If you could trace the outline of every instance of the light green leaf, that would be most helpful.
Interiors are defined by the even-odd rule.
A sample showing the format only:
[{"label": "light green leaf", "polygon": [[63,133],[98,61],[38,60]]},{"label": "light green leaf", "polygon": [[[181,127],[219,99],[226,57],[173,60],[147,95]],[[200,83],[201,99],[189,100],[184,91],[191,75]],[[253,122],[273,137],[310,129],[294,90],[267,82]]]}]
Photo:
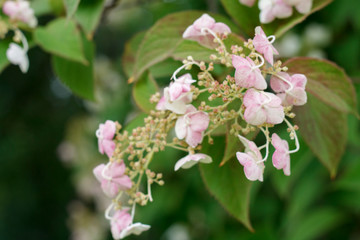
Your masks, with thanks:
[{"label": "light green leaf", "polygon": [[138,49],[145,35],[145,32],[139,32],[128,41],[125,45],[124,53],[122,57],[122,63],[123,69],[125,73],[129,78],[132,76],[134,67],[137,49]]},{"label": "light green leaf", "polygon": [[6,52],[9,46],[10,42],[10,40],[8,39],[4,39],[0,41],[0,73],[6,68],[9,63],[8,58],[7,60]]},{"label": "light green leaf", "polygon": [[70,88],[74,93],[82,97],[90,100],[94,100],[94,72],[93,65],[95,50],[94,44],[90,41],[83,37],[83,44],[88,65],[84,65],[80,63],[68,60],[57,56],[53,56],[53,67],[56,74],[64,84]]},{"label": "light green leaf", "polygon": [[67,59],[85,64],[88,64],[84,55],[80,33],[76,27],[76,23],[71,20],[68,20],[64,18],[59,18],[49,23],[46,27],[41,27],[37,28],[34,34],[35,42],[40,46],[46,51],[53,54]]},{"label": "light green leaf", "polygon": [[231,215],[244,224],[249,230],[253,231],[250,221],[249,216],[250,189],[252,185],[251,181],[245,178],[242,166],[239,163],[236,159],[232,159],[227,164],[222,167],[218,167],[223,157],[225,137],[214,137],[214,144],[210,145],[205,140],[203,144],[202,152],[212,157],[214,163],[208,164],[199,164],[202,177],[206,186],[209,191]]},{"label": "light green leaf", "polygon": [[133,96],[136,103],[141,110],[148,113],[152,110],[154,110],[156,105],[155,103],[150,103],[150,99],[152,95],[158,92],[158,87],[156,82],[153,78],[151,74],[148,72],[146,72],[140,77],[139,81],[135,83],[132,90]]},{"label": "light green leaf", "polygon": [[[183,58],[187,53],[180,56],[181,52],[177,49],[184,40],[182,39],[182,35],[186,28],[192,24],[192,23],[204,13],[196,11],[186,11],[184,12],[179,12],[168,15],[157,22],[146,34],[137,52],[132,81],[136,81],[142,74],[145,71],[152,66],[172,56],[176,52],[175,58]],[[237,28],[228,20],[220,15],[210,14],[217,20],[226,23],[233,30]],[[189,52],[188,44],[184,51]],[[201,48],[208,52],[210,51],[207,49]],[[190,47],[195,47],[192,43]],[[200,46],[195,46],[198,50]],[[180,47],[184,49],[184,46]]]},{"label": "light green leaf", "polygon": [[62,0],[64,1],[65,9],[66,7],[67,17],[70,18],[75,14],[75,13],[79,5],[80,1],[81,0]]},{"label": "light green leaf", "polygon": [[330,61],[310,58],[293,58],[283,64],[289,68],[289,72],[294,73],[300,73],[306,75],[308,82],[306,87],[306,91],[333,108],[346,113],[356,113],[357,110],[356,95],[354,87],[350,79],[342,69]]},{"label": "light green leaf", "polygon": [[105,0],[85,0],[81,1],[75,14],[75,18],[82,27],[86,33],[88,38],[92,39],[94,33],[100,21],[105,4]]}]

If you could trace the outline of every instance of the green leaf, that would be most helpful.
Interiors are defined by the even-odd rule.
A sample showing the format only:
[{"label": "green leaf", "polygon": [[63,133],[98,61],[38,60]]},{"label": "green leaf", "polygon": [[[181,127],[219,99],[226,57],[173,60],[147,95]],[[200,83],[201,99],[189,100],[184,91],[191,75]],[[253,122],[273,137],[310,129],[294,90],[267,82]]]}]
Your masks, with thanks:
[{"label": "green leaf", "polygon": [[[172,56],[176,52],[175,58],[183,58],[185,54],[181,55],[180,49],[176,50],[183,41],[182,35],[186,28],[192,24],[192,23],[204,13],[196,11],[186,11],[184,12],[179,12],[168,15],[157,22],[146,34],[137,52],[132,81],[136,81],[142,74],[142,73],[152,66]],[[220,15],[212,14],[212,16],[218,21],[228,24],[232,30],[237,29],[230,21]],[[188,45],[185,51],[189,51]],[[201,48],[208,52],[210,51],[207,49]],[[191,47],[195,47],[193,43]]]},{"label": "green leaf", "polygon": [[294,231],[292,231],[289,239],[296,240],[319,239],[322,235],[341,223],[345,220],[345,216],[341,210],[335,209],[331,207],[323,207],[319,209],[315,209],[304,216],[306,217],[296,225]]},{"label": "green leaf", "polygon": [[74,93],[82,97],[90,100],[94,100],[94,69],[93,65],[95,50],[94,44],[90,41],[83,37],[83,44],[88,65],[84,65],[80,63],[68,60],[57,56],[53,56],[53,68],[56,74],[64,84],[70,88]]},{"label": "green leaf", "polygon": [[328,105],[340,111],[347,113],[356,113],[356,95],[354,87],[350,79],[343,70],[333,63],[326,60],[322,60],[310,58],[293,58],[283,64],[289,68],[289,72],[294,73],[301,73],[307,76],[308,82],[306,88],[307,92],[311,94]]},{"label": "green leaf", "polygon": [[138,49],[145,35],[145,32],[139,32],[130,39],[125,45],[124,53],[122,57],[122,63],[123,69],[125,73],[129,78],[132,76],[134,67],[137,49]]},{"label": "green leaf", "polygon": [[[240,152],[244,150],[244,146],[243,145],[240,141],[238,137],[233,134],[230,134],[230,128],[228,125],[228,129],[226,132],[226,140],[225,145],[226,143],[224,155],[220,164],[220,166],[222,166],[230,160],[237,154],[235,153],[240,151]],[[251,132],[247,135],[246,136],[247,139],[252,140],[256,137],[259,131],[258,129],[255,131]]]},{"label": "green leaf", "polygon": [[76,27],[76,23],[71,20],[68,20],[64,18],[59,18],[49,23],[46,27],[41,27],[37,28],[34,34],[35,42],[39,45],[46,51],[53,54],[67,59],[85,64],[88,63],[84,55],[80,33]]},{"label": "green leaf", "polygon": [[155,109],[156,104],[154,103],[150,103],[150,99],[153,94],[157,93],[159,89],[158,88],[156,81],[154,80],[152,76],[149,72],[145,72],[135,84],[133,87],[132,91],[134,99],[138,107],[143,111],[147,113],[150,113],[150,111]]},{"label": "green leaf", "polygon": [[214,144],[210,145],[205,140],[203,144],[202,152],[212,157],[214,163],[208,164],[199,164],[202,177],[206,186],[209,191],[221,204],[229,213],[246,226],[249,230],[253,231],[249,217],[249,211],[250,191],[252,184],[249,180],[245,178],[242,167],[236,159],[233,159],[222,167],[218,167],[223,157],[225,137],[214,137]]},{"label": "green leaf", "polygon": [[171,55],[174,59],[178,60],[182,60],[188,58],[186,57],[191,56],[197,61],[210,61],[210,58],[209,58],[211,54],[216,54],[216,50],[210,49],[200,45],[198,42],[189,40],[184,40],[180,42],[180,43]]},{"label": "green leaf", "polygon": [[79,5],[80,1],[81,0],[62,0],[64,1],[65,9],[66,7],[67,17],[70,18],[75,14],[75,13]]},{"label": "green leaf", "polygon": [[86,33],[88,38],[91,39],[100,21],[105,4],[105,0],[84,0],[82,1],[81,1],[75,14],[75,18],[82,27]]},{"label": "green leaf", "polygon": [[[239,3],[239,0],[221,0],[222,3],[225,9],[228,13],[240,27],[248,37],[253,37],[255,27],[261,25],[259,18],[260,12],[257,3],[251,8]],[[331,0],[314,0],[312,9],[309,13],[304,15],[297,12],[295,8],[293,14],[291,17],[284,19],[276,19],[272,22],[268,24],[262,24],[264,31],[269,35],[274,35],[278,38],[291,28],[305,20],[309,15],[323,8],[333,1]]]},{"label": "green leaf", "polygon": [[6,55],[6,52],[8,48],[11,41],[8,39],[2,39],[0,42],[0,73],[8,66],[9,62]]},{"label": "green leaf", "polygon": [[253,8],[252,6],[251,8],[240,3],[239,0],[221,0],[221,2],[227,12],[233,19],[238,25],[245,35],[246,34],[248,37],[252,37],[254,35],[254,31],[255,27],[260,25],[259,16],[260,11],[259,10],[257,4],[255,4]]},{"label": "green leaf", "polygon": [[296,113],[295,121],[299,126],[301,135],[311,150],[329,171],[332,177],[336,176],[337,168],[345,149],[347,138],[347,114],[339,111],[329,106],[315,97],[315,96],[308,92],[308,102],[303,106],[294,108],[294,112]]}]

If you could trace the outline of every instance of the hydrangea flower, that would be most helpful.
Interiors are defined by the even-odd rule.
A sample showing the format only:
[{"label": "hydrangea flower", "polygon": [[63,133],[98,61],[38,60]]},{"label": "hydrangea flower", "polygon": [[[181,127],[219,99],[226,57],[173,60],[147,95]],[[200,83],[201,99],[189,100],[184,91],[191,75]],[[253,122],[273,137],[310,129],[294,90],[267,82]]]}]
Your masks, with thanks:
[{"label": "hydrangea flower", "polygon": [[235,81],[238,86],[246,88],[250,88],[252,87],[261,90],[267,89],[267,85],[266,81],[261,73],[260,69],[256,66],[252,59],[248,57],[246,59],[242,57],[234,55],[232,57],[232,63],[236,70],[235,73]]},{"label": "hydrangea flower", "polygon": [[265,123],[274,124],[279,124],[283,121],[285,116],[283,107],[281,104],[281,99],[274,94],[255,90],[256,89],[250,89],[246,91],[244,96],[243,103],[245,107],[244,117],[245,121],[253,125],[261,125]]},{"label": "hydrangea flower", "polygon": [[11,20],[14,20],[21,21],[27,24],[31,27],[33,28],[37,26],[37,20],[34,14],[34,10],[30,7],[30,3],[27,1],[22,0],[18,0],[16,1],[6,1],[3,5],[3,12],[10,17]]},{"label": "hydrangea flower", "polygon": [[245,175],[250,181],[254,181],[258,180],[262,182],[263,181],[264,163],[262,160],[262,156],[259,149],[258,148],[254,142],[247,139],[242,136],[239,135],[239,139],[243,144],[245,148],[244,152],[238,152],[237,151],[236,156],[240,164],[244,166],[244,171]]},{"label": "hydrangea flower", "polygon": [[117,195],[120,190],[124,191],[130,189],[132,186],[132,182],[130,178],[124,173],[126,168],[124,163],[124,161],[109,163],[110,165],[101,164],[94,168],[93,172],[95,176],[100,183],[103,191],[108,197],[113,198]]},{"label": "hydrangea flower", "polygon": [[[306,75],[301,74],[295,74],[291,76],[288,73],[282,72],[276,74],[280,76],[273,75],[270,81],[271,88],[276,92],[278,97],[282,99],[283,106],[293,106],[291,105],[299,106],[304,105],[307,101],[307,95],[305,89],[307,81]],[[282,78],[280,80],[279,76]],[[285,79],[286,81],[282,80]]]},{"label": "hydrangea flower", "polygon": [[131,224],[132,220],[131,216],[127,211],[129,210],[119,210],[117,211],[116,211],[110,222],[111,226],[111,232],[114,239],[121,239],[122,237],[121,235],[124,230]]},{"label": "hydrangea flower", "polygon": [[175,113],[179,114],[183,114],[186,112],[186,108],[187,104],[191,103],[193,94],[192,92],[188,92],[182,93],[173,101],[170,100],[170,90],[167,86],[164,90],[164,96],[162,97],[161,98],[156,107],[157,110],[169,110]]},{"label": "hydrangea flower", "polygon": [[183,34],[183,38],[196,41],[202,45],[211,48],[216,48],[218,45],[218,43],[215,43],[213,34],[222,34],[231,33],[231,31],[229,27],[225,24],[220,22],[216,23],[214,19],[210,16],[207,14],[203,14],[200,18],[196,20],[193,24],[188,27]]},{"label": "hydrangea flower", "polygon": [[212,162],[212,158],[209,156],[205,154],[198,153],[196,154],[190,154],[184,157],[177,161],[177,162],[174,169],[176,171],[180,169],[181,168],[187,169],[192,167],[194,165],[199,162],[204,163],[210,163]]},{"label": "hydrangea flower", "polygon": [[255,36],[253,40],[253,44],[255,48],[255,50],[264,55],[265,59],[272,65],[273,65],[273,57],[274,53],[276,55],[280,54],[278,52],[269,40],[268,38],[261,27],[259,26],[255,28]]},{"label": "hydrangea flower", "polygon": [[175,81],[170,83],[169,90],[170,101],[174,101],[180,97],[182,93],[186,93],[190,91],[191,89],[191,84],[197,81],[195,80],[193,80],[190,74],[187,74],[175,79]]},{"label": "hydrangea flower", "polygon": [[18,65],[23,73],[25,73],[28,71],[29,67],[29,60],[27,54],[27,49],[23,48],[19,45],[14,43],[10,43],[9,47],[6,52],[7,60],[8,58],[9,62],[15,65]]},{"label": "hydrangea flower", "polygon": [[312,1],[314,0],[282,0],[286,3],[291,6],[294,6],[297,10],[299,12],[303,14],[306,14],[310,12],[312,7]]},{"label": "hydrangea flower", "polygon": [[240,2],[241,3],[247,6],[252,7],[254,5],[255,1],[256,0],[239,0]]},{"label": "hydrangea flower", "polygon": [[284,174],[288,176],[290,175],[290,159],[288,142],[284,140],[283,140],[275,133],[273,133],[271,142],[275,149],[275,151],[272,157],[272,161],[275,168],[280,169],[278,170],[283,169]]},{"label": "hydrangea flower", "polygon": [[260,22],[263,23],[268,23],[272,22],[275,18],[287,18],[291,16],[292,14],[292,7],[285,3],[284,0],[261,0],[259,1],[260,15]]},{"label": "hydrangea flower", "polygon": [[185,115],[178,118],[176,122],[175,129],[176,134],[179,139],[184,139],[191,147],[195,147],[202,142],[203,136],[203,132],[208,128],[209,122],[209,117],[206,112],[198,111],[193,105],[188,105],[186,111]]},{"label": "hydrangea flower", "polygon": [[109,158],[111,158],[115,149],[116,145],[113,141],[116,131],[116,123],[110,120],[106,120],[105,124],[101,124],[100,123],[99,128],[96,132],[96,135],[98,139],[98,144],[99,152],[102,154],[106,153]]},{"label": "hydrangea flower", "polygon": [[149,225],[144,224],[137,222],[139,223],[134,223],[126,227],[120,234],[119,240],[120,239],[122,239],[132,234],[136,235],[140,235],[143,232],[149,230],[151,226]]}]

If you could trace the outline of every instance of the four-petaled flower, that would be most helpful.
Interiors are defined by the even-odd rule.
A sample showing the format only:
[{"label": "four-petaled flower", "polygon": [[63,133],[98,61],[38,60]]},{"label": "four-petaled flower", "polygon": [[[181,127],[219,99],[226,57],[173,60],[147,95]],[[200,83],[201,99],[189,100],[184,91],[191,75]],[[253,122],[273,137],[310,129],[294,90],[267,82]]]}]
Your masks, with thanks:
[{"label": "four-petaled flower", "polygon": [[290,175],[290,159],[288,142],[284,140],[283,140],[275,133],[273,133],[272,136],[272,142],[271,142],[275,149],[275,151],[272,157],[272,161],[275,168],[280,169],[278,170],[283,169],[284,174],[288,176]]},{"label": "four-petaled flower", "polygon": [[252,7],[254,5],[255,1],[256,0],[240,0],[240,4],[241,3],[250,7]]},{"label": "four-petaled flower", "polygon": [[278,52],[269,40],[267,36],[265,34],[263,30],[260,26],[259,26],[255,28],[255,36],[253,40],[253,44],[255,48],[255,50],[262,54],[264,54],[265,59],[272,65],[273,65],[273,57],[274,53],[276,55],[280,54]]},{"label": "four-petaled flower", "polygon": [[150,225],[144,224],[137,222],[138,223],[134,223],[128,226],[122,231],[120,235],[120,239],[122,239],[132,234],[137,235],[139,235],[143,232],[149,230],[151,226]]},{"label": "four-petaled flower", "polygon": [[279,124],[283,121],[285,116],[283,107],[281,104],[281,99],[275,95],[271,93],[260,91],[253,89],[248,89],[244,95],[243,104],[245,107],[244,117],[245,121],[253,125],[261,125],[265,123],[274,124]]},{"label": "four-petaled flower", "polygon": [[212,17],[207,14],[203,14],[200,18],[196,20],[193,24],[188,27],[183,34],[183,38],[196,41],[202,45],[211,48],[216,48],[218,45],[218,43],[215,43],[213,34],[222,34],[231,33],[231,31],[229,27],[225,24],[220,22],[217,23]]},{"label": "four-petaled flower", "polygon": [[103,191],[108,197],[113,198],[117,195],[120,190],[124,191],[130,189],[132,186],[132,182],[129,176],[125,175],[125,171],[126,167],[122,160],[119,162],[112,162],[107,165],[101,164],[94,168],[93,172],[95,176],[100,183]]},{"label": "four-petaled flower", "polygon": [[193,80],[190,74],[186,74],[178,78],[173,82],[170,83],[169,90],[170,101],[174,101],[180,97],[182,93],[186,93],[190,91],[191,89],[191,84],[197,81],[195,80]]},{"label": "four-petaled flower", "polygon": [[297,10],[299,12],[303,14],[305,14],[309,13],[312,7],[312,1],[314,0],[282,0],[286,3],[291,6],[294,6]]},{"label": "four-petaled flower", "polygon": [[262,160],[262,156],[259,149],[258,148],[254,142],[247,139],[239,135],[239,139],[243,144],[245,148],[244,152],[238,152],[237,151],[236,156],[240,164],[244,166],[244,171],[245,175],[250,181],[254,181],[258,180],[262,182],[263,181],[264,163]]},{"label": "four-petaled flower", "polygon": [[267,85],[266,81],[261,73],[260,69],[256,66],[252,59],[251,60],[248,56],[246,59],[242,57],[234,55],[232,55],[232,63],[236,70],[235,73],[235,81],[238,86],[246,88],[250,88],[252,87],[261,90],[267,89]]},{"label": "four-petaled flower", "polygon": [[286,18],[291,16],[292,14],[292,7],[285,3],[284,0],[261,0],[259,1],[260,15],[260,22],[263,23],[268,23],[272,22],[275,18]]},{"label": "four-petaled flower", "polygon": [[111,225],[111,232],[114,239],[121,239],[123,231],[131,224],[132,220],[131,216],[126,209],[122,209],[124,210],[119,210],[115,212],[115,213],[111,219],[110,223]]},{"label": "four-petaled flower", "polygon": [[[282,72],[276,74],[280,76],[273,75],[270,81],[271,88],[276,92],[278,97],[282,99],[283,106],[290,106],[294,105],[297,106],[304,105],[307,101],[307,95],[305,89],[306,84],[307,80],[306,76],[302,74],[295,74],[291,76],[288,73]],[[283,81],[284,78],[287,82]]]},{"label": "four-petaled flower", "polygon": [[13,64],[16,65],[18,65],[23,73],[25,73],[28,71],[29,67],[29,60],[27,54],[27,49],[23,48],[17,44],[13,43],[10,43],[9,47],[6,52],[7,59]]},{"label": "four-petaled flower", "polygon": [[203,132],[208,128],[209,122],[209,117],[206,112],[198,111],[193,105],[188,105],[186,111],[185,115],[178,118],[176,122],[175,129],[176,134],[179,139],[184,139],[191,147],[195,147],[202,142],[203,136]]},{"label": "four-petaled flower", "polygon": [[22,0],[18,0],[16,1],[6,1],[3,6],[3,12],[10,17],[11,20],[14,20],[21,21],[27,24],[32,28],[36,27],[37,23],[37,20],[34,14],[34,10],[30,7],[30,3],[27,1]]},{"label": "four-petaled flower", "polygon": [[116,123],[110,120],[106,120],[105,124],[101,124],[100,123],[99,128],[96,132],[96,135],[98,139],[98,144],[99,152],[102,154],[106,153],[109,158],[111,158],[115,149],[116,145],[113,141],[116,131]]},{"label": "four-petaled flower", "polygon": [[177,161],[177,162],[174,169],[176,171],[180,169],[181,168],[186,169],[190,168],[197,163],[201,162],[202,163],[210,163],[212,162],[212,158],[209,156],[205,154],[199,153],[195,154],[190,154],[184,157]]}]

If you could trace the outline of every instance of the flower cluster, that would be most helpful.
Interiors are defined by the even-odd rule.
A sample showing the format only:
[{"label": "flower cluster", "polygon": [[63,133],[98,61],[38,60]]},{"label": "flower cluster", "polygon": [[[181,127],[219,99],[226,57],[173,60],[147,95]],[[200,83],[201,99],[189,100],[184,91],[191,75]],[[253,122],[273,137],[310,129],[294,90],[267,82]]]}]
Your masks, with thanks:
[{"label": "flower cluster", "polygon": [[[9,47],[6,52],[6,56],[11,64],[18,65],[23,73],[27,73],[29,66],[29,60],[27,54],[29,48],[27,40],[24,34],[20,31],[19,26],[20,23],[23,23],[34,29],[37,25],[37,20],[34,14],[34,10],[30,6],[30,2],[23,0],[17,0],[13,1],[9,0],[3,3],[2,8],[3,13],[9,18],[9,21],[5,21],[0,18],[0,39],[5,37],[9,30],[11,30],[15,33],[13,38],[14,42],[10,43]],[[21,42],[22,46],[18,44]]]},{"label": "flower cluster", "polygon": [[[293,13],[293,7],[295,7],[298,12],[302,14],[306,14],[310,12],[312,7],[312,0],[259,0],[258,6],[260,10],[260,19],[261,23],[268,23],[272,22],[276,18],[281,19],[290,17]],[[240,0],[240,4],[241,3],[245,5],[251,7],[255,4],[255,0]]]},{"label": "flower cluster", "polygon": [[[306,77],[300,74],[290,75],[280,61],[273,60],[278,53],[272,44],[275,40],[275,36],[267,36],[259,26],[255,30],[255,37],[243,43],[243,46],[226,46],[226,37],[231,31],[224,23],[218,23],[208,15],[204,14],[184,31],[183,37],[207,47],[215,49],[217,53],[210,56],[212,62],[208,63],[195,61],[190,55],[184,62],[182,66],[174,72],[169,85],[163,89],[162,93],[155,93],[149,101],[157,104],[155,109],[144,120],[144,125],[130,130],[122,130],[122,125],[109,120],[100,125],[96,133],[100,153],[107,155],[110,161],[106,164],[101,164],[94,169],[94,174],[100,183],[104,192],[112,201],[105,213],[106,218],[110,220],[112,234],[115,239],[121,239],[130,234],[139,234],[143,231],[148,230],[150,226],[134,222],[136,205],[143,206],[152,201],[151,187],[154,182],[163,186],[162,174],[153,172],[149,167],[155,153],[170,147],[186,152],[186,155],[174,164],[174,170],[187,169],[198,163],[211,164],[213,158],[201,152],[201,146],[205,138],[212,145],[212,134],[223,125],[231,126],[227,133],[237,136],[246,149],[235,154],[244,169],[245,176],[251,181],[263,181],[263,175],[271,143],[275,149],[272,159],[273,166],[278,169],[283,169],[285,175],[290,175],[290,154],[299,150],[299,142],[296,134],[297,126],[293,126],[287,118],[293,118],[292,107],[305,104],[307,100],[305,91]],[[270,129],[284,121],[287,125],[291,139],[295,140],[296,149],[289,151],[289,144],[275,133],[270,136]],[[236,71],[233,77],[229,75],[224,79],[215,79],[212,74],[215,64],[221,64]],[[245,136],[250,132],[259,130],[265,135],[266,141],[260,148]],[[189,70],[196,65],[200,70],[196,78],[188,73],[178,77],[180,71]],[[169,141],[169,131],[175,130],[176,137]],[[144,193],[141,187],[145,182],[146,188]],[[264,148],[265,152],[264,158],[262,152]],[[208,99],[203,101],[198,99]]]}]

